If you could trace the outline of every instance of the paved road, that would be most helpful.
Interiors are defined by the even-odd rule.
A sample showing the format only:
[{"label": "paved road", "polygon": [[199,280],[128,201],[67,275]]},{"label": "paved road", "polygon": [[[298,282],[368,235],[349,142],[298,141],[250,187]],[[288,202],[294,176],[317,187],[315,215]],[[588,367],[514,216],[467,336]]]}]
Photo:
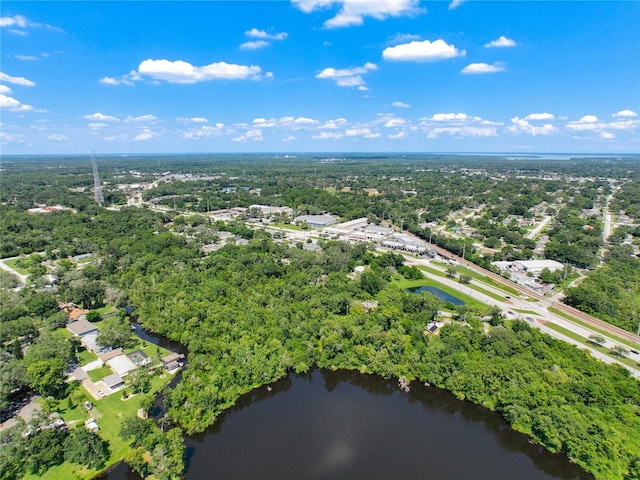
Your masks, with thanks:
[{"label": "paved road", "polygon": [[[524,320],[530,316],[534,321],[528,323],[553,337],[577,346],[582,349],[587,349],[592,356],[608,364],[617,363],[631,371],[633,376],[640,379],[640,368],[631,367],[621,362],[615,358],[572,338],[567,336],[548,326],[548,323],[553,323],[585,339],[596,332],[583,326],[570,321],[549,311],[550,302],[532,301],[528,298],[523,298],[513,295],[508,295],[500,289],[473,279],[472,283],[491,293],[502,296],[505,300],[497,300],[466,285],[461,284],[455,280],[434,275],[427,272],[422,272],[428,277],[450,288],[469,296],[482,303],[500,308],[507,318],[519,318]],[[416,266],[421,265],[427,266],[444,271],[441,264],[426,258],[416,258],[405,255],[407,264]],[[605,346],[610,349],[617,345],[627,349],[629,348],[605,335]],[[640,355],[631,353],[630,358],[640,363]],[[522,314],[516,310],[528,310],[537,314]]]},{"label": "paved road", "polygon": [[545,216],[543,220],[527,235],[528,240],[529,239],[534,239],[548,224],[552,219],[553,217],[549,216]]},{"label": "paved road", "polygon": [[6,264],[6,260],[15,260],[21,257],[12,257],[8,258],[0,259],[0,269],[7,271],[13,274],[19,278],[20,282],[20,287],[26,285],[27,280],[28,276],[21,274],[13,268]]}]

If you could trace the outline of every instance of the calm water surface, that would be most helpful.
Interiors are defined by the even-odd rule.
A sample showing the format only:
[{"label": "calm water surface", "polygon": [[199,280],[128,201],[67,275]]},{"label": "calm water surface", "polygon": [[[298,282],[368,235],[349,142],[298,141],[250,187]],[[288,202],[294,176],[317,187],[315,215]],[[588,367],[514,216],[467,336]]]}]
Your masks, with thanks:
[{"label": "calm water surface", "polygon": [[430,293],[440,300],[444,302],[450,302],[455,305],[463,305],[466,303],[458,298],[436,287],[430,286],[423,286],[419,287],[406,289],[410,292],[417,294],[426,291]]},{"label": "calm water surface", "polygon": [[[413,382],[410,394],[399,392],[396,382],[354,372],[315,370],[307,376],[291,376],[272,385],[272,392],[263,387],[240,399],[237,406],[221,416],[216,424],[203,434],[186,439],[188,463],[186,478],[190,480],[203,479],[366,479],[501,480],[594,479],[568,460],[529,443],[526,437],[512,431],[500,417],[478,406],[458,400],[447,392]],[[140,479],[125,465],[121,465],[104,477],[110,480]]]}]

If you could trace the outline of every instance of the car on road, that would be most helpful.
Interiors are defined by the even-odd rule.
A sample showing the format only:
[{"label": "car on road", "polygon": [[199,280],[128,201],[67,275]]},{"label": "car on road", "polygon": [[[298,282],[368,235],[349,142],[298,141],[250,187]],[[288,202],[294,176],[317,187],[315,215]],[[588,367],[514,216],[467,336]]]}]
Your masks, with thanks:
[{"label": "car on road", "polygon": [[532,322],[534,322],[534,318],[530,316],[526,316],[528,317],[525,317],[527,321]]},{"label": "car on road", "polygon": [[640,354],[640,352],[638,350],[632,349],[631,348],[630,352],[637,355]]}]

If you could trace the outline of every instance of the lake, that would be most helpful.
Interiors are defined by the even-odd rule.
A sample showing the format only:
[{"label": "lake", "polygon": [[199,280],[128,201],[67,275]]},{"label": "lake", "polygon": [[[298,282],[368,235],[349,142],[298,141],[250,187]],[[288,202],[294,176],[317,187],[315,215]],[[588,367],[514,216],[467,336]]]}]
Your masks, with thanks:
[{"label": "lake", "polygon": [[[420,479],[527,480],[567,479],[594,480],[591,476],[562,456],[552,454],[538,446],[530,444],[526,436],[513,431],[500,416],[476,405],[458,400],[448,392],[413,382],[409,393],[400,392],[395,381],[348,371],[334,372],[316,369],[306,375],[292,375],[271,385],[272,391],[262,387],[243,397],[206,432],[186,439],[188,464],[186,479],[341,479],[358,480]],[[122,464],[102,478],[110,480],[131,480],[141,478]]]},{"label": "lake", "polygon": [[454,296],[436,287],[430,286],[422,286],[418,287],[412,288],[407,289],[408,292],[418,294],[425,291],[430,293],[440,300],[444,302],[450,302],[455,305],[464,305],[465,302]]}]

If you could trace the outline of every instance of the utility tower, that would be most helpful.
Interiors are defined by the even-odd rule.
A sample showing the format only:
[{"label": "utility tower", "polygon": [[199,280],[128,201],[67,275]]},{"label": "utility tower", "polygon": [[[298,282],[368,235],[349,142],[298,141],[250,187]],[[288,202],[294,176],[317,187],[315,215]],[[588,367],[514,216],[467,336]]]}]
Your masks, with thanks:
[{"label": "utility tower", "polygon": [[99,206],[103,206],[104,202],[103,191],[102,193],[102,188],[99,176],[96,159],[95,152],[92,152],[92,163],[94,182],[94,187],[95,201]]}]

